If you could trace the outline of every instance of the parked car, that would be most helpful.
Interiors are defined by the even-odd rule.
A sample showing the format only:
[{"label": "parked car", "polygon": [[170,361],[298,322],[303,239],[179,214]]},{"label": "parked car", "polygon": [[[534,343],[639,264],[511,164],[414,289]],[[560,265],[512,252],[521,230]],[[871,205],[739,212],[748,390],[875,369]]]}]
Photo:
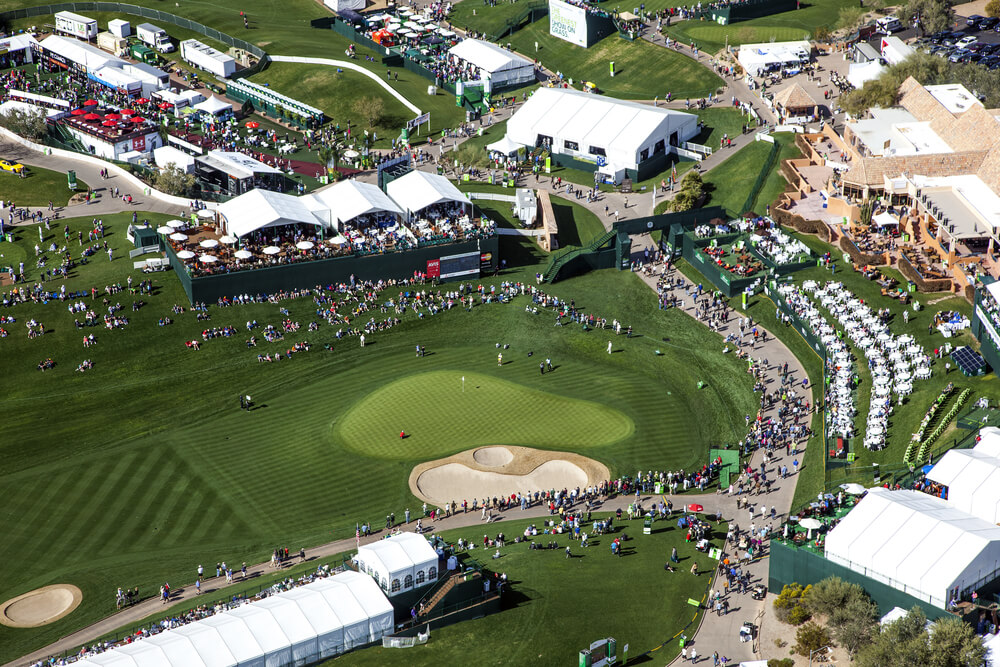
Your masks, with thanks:
[{"label": "parked car", "polygon": [[978,29],[983,31],[987,30],[991,30],[997,27],[1000,23],[1000,18],[994,17],[986,17],[978,23]]},{"label": "parked car", "polygon": [[929,37],[930,42],[936,44],[941,44],[945,38],[950,35],[950,31],[944,30],[931,34]]},{"label": "parked car", "polygon": [[17,173],[21,173],[24,169],[24,165],[16,162],[12,162],[4,159],[0,159],[0,169],[10,172]]},{"label": "parked car", "polygon": [[966,26],[977,26],[979,21],[986,17],[979,15],[974,15],[969,16],[966,20]]},{"label": "parked car", "polygon": [[960,48],[967,48],[977,42],[977,38],[973,35],[967,35],[959,39],[954,44]]},{"label": "parked car", "polygon": [[951,52],[951,53],[948,57],[949,62],[956,63],[962,62],[964,57],[970,53],[970,52],[965,49],[958,48]]},{"label": "parked car", "polygon": [[954,31],[945,36],[942,40],[942,43],[948,46],[955,46],[958,41],[967,36],[964,32]]}]

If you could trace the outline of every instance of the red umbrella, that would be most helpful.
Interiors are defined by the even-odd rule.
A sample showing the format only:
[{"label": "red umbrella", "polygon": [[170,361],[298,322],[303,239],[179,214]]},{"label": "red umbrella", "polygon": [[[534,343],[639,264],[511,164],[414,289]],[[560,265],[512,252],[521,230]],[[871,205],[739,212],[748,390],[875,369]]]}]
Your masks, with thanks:
[{"label": "red umbrella", "polygon": [[164,102],[160,104],[159,103],[158,108],[162,110],[168,110],[172,107],[173,107],[172,103]]},{"label": "red umbrella", "polygon": [[109,113],[105,115],[105,118],[111,120],[116,120],[121,119],[121,115],[117,113]]},{"label": "red umbrella", "polygon": [[83,102],[83,106],[95,106],[99,104],[99,102],[95,100],[91,99],[89,99]]},{"label": "red umbrella", "polygon": [[106,120],[101,123],[101,124],[106,127],[113,127],[117,125],[117,122],[113,120]]},{"label": "red umbrella", "polygon": [[135,114],[135,111],[132,109],[121,109],[119,113],[124,116]]},{"label": "red umbrella", "polygon": [[89,113],[84,116],[83,115],[84,120],[89,121],[96,121],[101,119],[102,118],[99,114],[93,113]]},{"label": "red umbrella", "polygon": [[144,98],[138,98],[135,103],[141,104],[145,104],[149,103],[150,99],[142,97]]},{"label": "red umbrella", "polygon": [[145,118],[138,116],[133,116],[130,118],[130,122],[137,124],[145,122]]},{"label": "red umbrella", "polygon": [[255,129],[259,128],[259,123],[256,121],[248,121],[245,126],[250,129]]},{"label": "red umbrella", "polygon": [[89,112],[82,108],[78,108],[71,111],[71,115],[75,116],[79,116],[84,115]]},{"label": "red umbrella", "polygon": [[702,505],[698,504],[689,504],[687,507],[687,511],[694,512],[702,512],[704,508],[703,507]]}]

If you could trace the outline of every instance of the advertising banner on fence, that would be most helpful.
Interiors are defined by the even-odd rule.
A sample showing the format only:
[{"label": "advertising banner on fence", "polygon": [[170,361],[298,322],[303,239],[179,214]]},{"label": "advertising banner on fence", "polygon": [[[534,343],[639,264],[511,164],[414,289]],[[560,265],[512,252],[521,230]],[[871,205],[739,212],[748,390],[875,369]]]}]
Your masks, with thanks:
[{"label": "advertising banner on fence", "polygon": [[550,27],[550,34],[564,40],[583,47],[587,48],[587,35],[586,12],[584,8],[575,6],[559,0],[550,0],[549,5]]}]

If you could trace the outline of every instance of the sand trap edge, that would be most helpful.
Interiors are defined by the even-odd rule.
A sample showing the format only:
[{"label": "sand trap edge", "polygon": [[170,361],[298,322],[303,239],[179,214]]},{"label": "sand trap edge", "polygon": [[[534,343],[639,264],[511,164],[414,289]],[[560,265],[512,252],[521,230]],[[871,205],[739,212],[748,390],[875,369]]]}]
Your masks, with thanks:
[{"label": "sand trap edge", "polygon": [[[552,460],[563,460],[576,465],[588,476],[587,485],[596,484],[610,479],[610,471],[605,465],[595,460],[575,453],[509,445],[495,445],[509,450],[514,457],[508,464],[500,466],[483,466],[474,459],[474,452],[487,446],[481,446],[466,450],[451,456],[421,463],[415,466],[409,476],[408,482],[411,493],[417,498],[430,504],[438,505],[436,501],[424,495],[418,487],[417,481],[421,474],[433,468],[452,463],[462,464],[472,469],[484,472],[511,475],[527,475],[543,463]],[[515,485],[509,492],[514,492],[518,490]]]},{"label": "sand trap edge", "polygon": [[[54,584],[30,591],[24,594],[0,603],[0,625],[16,628],[34,628],[50,624],[63,618],[74,611],[82,601],[82,592],[77,586],[70,584]],[[27,598],[33,597],[53,589],[67,590],[72,596],[72,602],[59,613],[40,622],[28,624],[15,621],[7,616],[7,609],[14,604]]]}]

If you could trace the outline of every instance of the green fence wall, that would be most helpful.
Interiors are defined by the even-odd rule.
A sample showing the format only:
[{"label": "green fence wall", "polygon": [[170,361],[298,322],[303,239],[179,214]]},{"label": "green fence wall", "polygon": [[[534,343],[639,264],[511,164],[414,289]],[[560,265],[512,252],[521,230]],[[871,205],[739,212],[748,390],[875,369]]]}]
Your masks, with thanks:
[{"label": "green fence wall", "polygon": [[338,257],[324,260],[309,261],[254,270],[192,278],[169,247],[167,255],[190,301],[211,303],[222,297],[243,294],[255,295],[348,281],[352,275],[358,280],[398,279],[412,278],[414,271],[426,272],[428,260],[476,251],[492,254],[492,269],[499,265],[498,236],[488,238],[426,247],[386,254]]},{"label": "green fence wall", "polygon": [[917,605],[926,613],[929,620],[948,616],[947,612],[915,597],[852,570],[809,551],[786,545],[775,539],[770,544],[770,552],[768,578],[768,591],[778,595],[784,585],[794,583],[803,585],[814,584],[828,577],[836,576],[846,581],[862,586],[879,606],[880,614],[884,615],[894,607],[900,607],[908,610]]}]

